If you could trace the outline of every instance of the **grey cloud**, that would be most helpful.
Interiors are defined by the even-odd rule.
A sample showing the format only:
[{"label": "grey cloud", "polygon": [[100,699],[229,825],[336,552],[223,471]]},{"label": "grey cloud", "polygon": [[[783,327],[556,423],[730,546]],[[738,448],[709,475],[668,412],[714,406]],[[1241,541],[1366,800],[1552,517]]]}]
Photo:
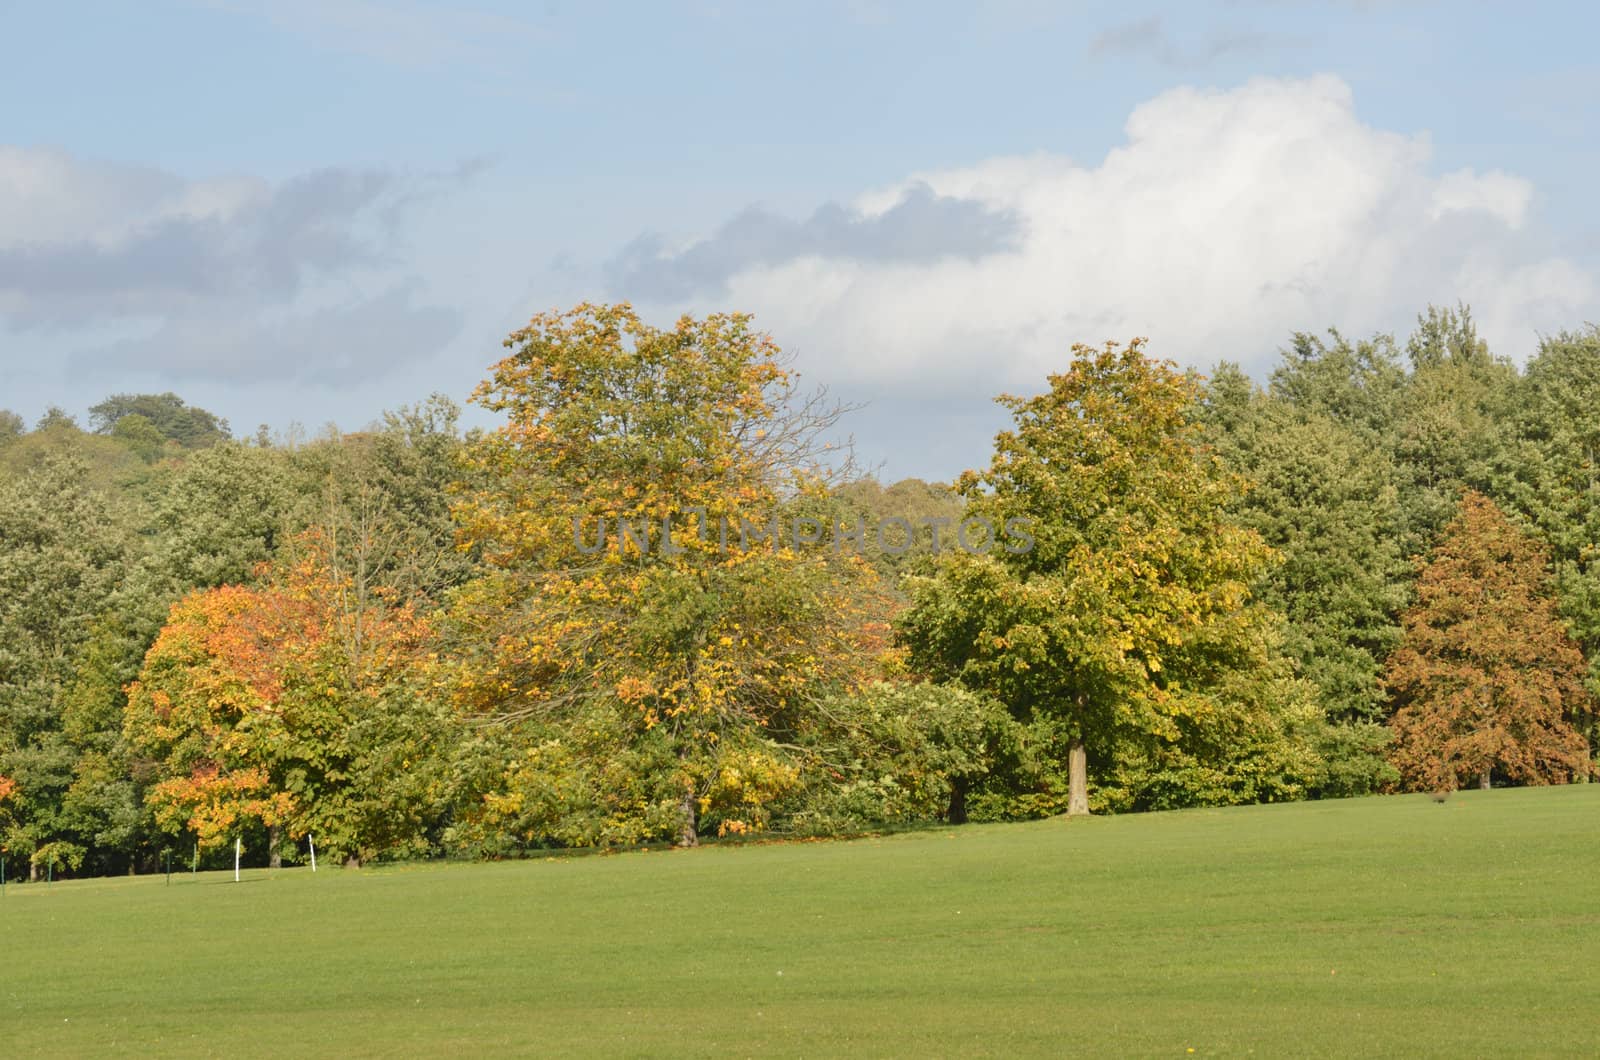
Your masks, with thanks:
[{"label": "grey cloud", "polygon": [[758,208],[750,208],[723,225],[714,235],[678,253],[669,253],[660,237],[647,235],[633,241],[604,267],[608,286],[625,297],[676,299],[721,289],[731,277],[748,268],[775,265],[808,256],[879,263],[933,261],[945,258],[978,259],[1014,248],[1018,237],[1018,220],[1008,212],[997,212],[976,201],[937,195],[926,185],[916,183],[896,205],[879,215],[867,216],[839,204],[826,204],[805,221],[797,222]]},{"label": "grey cloud", "polygon": [[1152,16],[1141,20],[1113,27],[1097,35],[1089,45],[1090,55],[1102,55],[1145,52],[1158,52],[1171,46],[1159,17]]},{"label": "grey cloud", "polygon": [[0,312],[15,327],[70,325],[119,316],[159,314],[209,299],[245,295],[286,299],[297,294],[309,273],[377,263],[384,256],[371,231],[370,216],[399,183],[391,174],[329,169],[289,180],[248,198],[222,214],[173,211],[169,200],[174,187],[165,185],[166,199],[132,204],[122,233],[103,240],[74,236],[58,241],[39,239],[0,247]]},{"label": "grey cloud", "polygon": [[1159,16],[1150,17],[1113,27],[1097,35],[1090,43],[1088,52],[1093,58],[1123,55],[1150,58],[1168,68],[1190,70],[1204,68],[1220,60],[1263,53],[1279,47],[1296,45],[1301,42],[1294,38],[1255,31],[1223,30],[1213,31],[1192,46],[1181,46],[1167,30]]},{"label": "grey cloud", "polygon": [[1258,55],[1278,47],[1294,45],[1299,42],[1290,38],[1257,31],[1233,31],[1214,34],[1209,37],[1198,52],[1198,65],[1206,65],[1215,61],[1236,56]]},{"label": "grey cloud", "polygon": [[1267,7],[1293,10],[1311,8],[1340,8],[1357,12],[1379,12],[1397,9],[1435,6],[1438,0],[1228,0],[1228,7]]},{"label": "grey cloud", "polygon": [[[428,303],[419,283],[398,271],[404,251],[403,226],[417,204],[460,187],[487,163],[470,161],[450,172],[412,174],[330,167],[275,182],[244,175],[195,180],[143,167],[83,159],[60,151],[0,146],[0,369],[10,381],[40,349],[49,350],[69,375],[104,378],[152,375],[179,387],[189,382],[342,384],[381,378],[387,370],[436,353],[461,332],[461,314]],[[344,292],[342,304],[332,304],[328,291]]]},{"label": "grey cloud", "polygon": [[298,314],[267,315],[221,305],[171,319],[152,334],[77,352],[67,359],[72,374],[143,374],[170,379],[214,381],[239,384],[275,381],[297,381],[333,385],[372,378],[435,353],[461,332],[463,316],[453,309],[415,304],[416,286],[402,284],[375,298]]}]

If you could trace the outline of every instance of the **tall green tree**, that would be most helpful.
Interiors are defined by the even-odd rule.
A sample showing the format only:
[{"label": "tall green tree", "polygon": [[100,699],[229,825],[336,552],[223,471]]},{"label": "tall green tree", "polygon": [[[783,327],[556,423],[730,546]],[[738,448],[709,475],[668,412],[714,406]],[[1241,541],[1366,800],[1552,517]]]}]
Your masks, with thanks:
[{"label": "tall green tree", "polygon": [[1032,547],[1009,543],[984,555],[955,553],[935,577],[918,582],[900,627],[915,669],[995,697],[1024,721],[1041,715],[1058,720],[1068,740],[1069,813],[1087,813],[1088,749],[1110,762],[1120,745],[1181,739],[1184,719],[1214,708],[1209,690],[1190,686],[1172,665],[1203,640],[1217,639],[1216,651],[1250,629],[1235,624],[1270,553],[1256,532],[1239,526],[1229,515],[1241,485],[1206,448],[1193,416],[1199,384],[1167,363],[1151,360],[1137,341],[1126,346],[1075,347],[1069,368],[1048,378],[1049,390],[1033,398],[1003,397],[1016,426],[998,435],[989,469],[964,474],[958,484],[970,517],[986,517],[996,529],[1029,527]]},{"label": "tall green tree", "polygon": [[1258,391],[1236,366],[1223,364],[1212,378],[1201,413],[1209,435],[1228,466],[1249,481],[1249,489],[1236,503],[1240,518],[1278,552],[1281,561],[1267,568],[1256,587],[1257,594],[1287,620],[1285,650],[1299,662],[1302,673],[1317,685],[1325,714],[1336,723],[1381,723],[1388,709],[1380,678],[1383,661],[1399,641],[1399,614],[1407,602],[1412,571],[1400,544],[1403,521],[1395,464],[1381,439],[1338,421],[1315,405],[1306,408]]},{"label": "tall green tree", "polygon": [[269,561],[295,528],[290,516],[296,501],[286,453],[229,442],[203,450],[186,460],[158,499],[150,528],[153,545],[141,577],[149,585],[148,594],[156,607],[152,634],[171,602],[190,589],[244,583],[252,577],[258,564]]},{"label": "tall green tree", "polygon": [[83,871],[106,875],[142,866],[153,870],[159,858],[153,821],[144,803],[145,775],[143,764],[122,737],[125,687],[137,676],[142,638],[132,637],[120,610],[119,594],[113,594],[106,611],[93,623],[75,664],[73,678],[64,695],[61,722],[62,737],[73,758],[71,783],[63,797],[61,823],[67,834],[86,849]]},{"label": "tall green tree", "polygon": [[1466,307],[1453,310],[1430,307],[1406,345],[1413,368],[1398,406],[1392,442],[1406,523],[1403,543],[1408,555],[1425,554],[1454,513],[1463,489],[1495,494],[1514,431],[1511,414],[1518,372],[1508,360],[1494,356],[1479,337]]},{"label": "tall green tree", "polygon": [[145,416],[136,413],[124,416],[118,420],[109,432],[110,436],[121,442],[148,464],[160,458],[167,442],[155,425]]},{"label": "tall green tree", "polygon": [[169,392],[161,394],[119,394],[110,396],[90,409],[90,424],[95,433],[114,434],[128,417],[139,416],[162,439],[173,441],[185,449],[200,449],[226,441],[231,437],[227,421],[203,409],[187,405],[178,395]]},{"label": "tall green tree", "polygon": [[127,542],[110,499],[84,485],[85,465],[72,457],[53,457],[12,480],[0,481],[0,771],[15,787],[6,847],[30,857],[35,869],[45,861],[77,867],[85,852],[84,844],[73,841],[62,803],[73,782],[76,753],[63,729],[66,701],[83,660],[83,650],[123,571]]},{"label": "tall green tree", "polygon": [[409,600],[440,602],[446,591],[464,582],[476,569],[472,553],[456,548],[456,528],[451,513],[457,483],[468,475],[464,463],[466,441],[458,430],[460,409],[438,394],[425,403],[388,413],[373,429],[313,443],[297,450],[290,456],[288,521],[296,527],[315,528],[336,550],[330,561],[344,570],[361,592],[378,587]]},{"label": "tall green tree", "polygon": [[1546,337],[1529,364],[1516,395],[1519,437],[1523,446],[1504,491],[1512,495],[1516,507],[1530,517],[1549,544],[1563,611],[1589,661],[1589,687],[1600,693],[1600,418],[1594,410],[1600,409],[1600,326]]},{"label": "tall green tree", "polygon": [[1388,437],[1396,420],[1407,376],[1392,337],[1382,334],[1367,340],[1353,342],[1336,330],[1329,329],[1327,340],[1309,333],[1296,333],[1269,380],[1269,393],[1302,411],[1320,413],[1339,424],[1373,439]]}]

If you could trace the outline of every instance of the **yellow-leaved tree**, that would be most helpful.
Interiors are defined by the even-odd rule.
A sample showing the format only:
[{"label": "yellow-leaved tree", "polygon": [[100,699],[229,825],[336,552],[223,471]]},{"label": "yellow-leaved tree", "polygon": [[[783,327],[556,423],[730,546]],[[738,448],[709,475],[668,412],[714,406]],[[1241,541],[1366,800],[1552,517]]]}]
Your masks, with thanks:
[{"label": "yellow-leaved tree", "polygon": [[474,399],[506,420],[470,449],[476,487],[457,506],[463,547],[479,549],[488,571],[459,592],[453,614],[461,648],[460,695],[465,712],[497,734],[504,754],[462,827],[514,836],[519,842],[597,843],[667,837],[691,846],[704,828],[738,832],[764,827],[773,801],[800,786],[807,759],[797,746],[821,701],[871,673],[887,639],[887,596],[864,560],[828,542],[832,529],[774,521],[785,501],[822,483],[829,471],[826,435],[843,411],[819,394],[802,397],[774,342],[741,314],[686,318],[663,330],[643,322],[629,305],[588,305],[538,316],[505,342],[513,353],[496,365]]},{"label": "yellow-leaved tree", "polygon": [[1066,737],[1069,814],[1089,813],[1088,771],[1091,754],[1109,771],[1125,771],[1128,753],[1207,777],[1189,797],[1200,802],[1294,797],[1296,786],[1249,774],[1219,743],[1248,751],[1268,775],[1310,771],[1309,759],[1291,748],[1271,704],[1280,675],[1271,657],[1270,615],[1251,599],[1250,587],[1272,555],[1257,533],[1235,524],[1228,509],[1243,486],[1207,447],[1193,418],[1200,383],[1170,363],[1149,358],[1138,340],[1126,345],[1074,346],[1070,362],[1037,397],[1001,397],[1015,424],[997,436],[989,468],[966,473],[957,485],[969,512],[998,526],[1021,520],[1031,528],[1032,548],[996,548],[987,555],[954,554],[933,577],[917,580],[900,628],[916,670],[996,698],[1020,720],[1049,722]]}]

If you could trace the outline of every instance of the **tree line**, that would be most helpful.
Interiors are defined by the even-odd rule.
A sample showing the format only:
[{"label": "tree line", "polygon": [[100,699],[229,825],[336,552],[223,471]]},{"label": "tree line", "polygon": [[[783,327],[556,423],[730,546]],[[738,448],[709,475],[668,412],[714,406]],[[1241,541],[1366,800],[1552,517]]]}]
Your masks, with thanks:
[{"label": "tree line", "polygon": [[[0,411],[0,852],[12,874],[146,872],[174,854],[217,857],[239,837],[261,861],[303,860],[308,839],[339,860],[512,856],[532,850],[763,835],[839,835],[929,821],[991,820],[1587,779],[1595,765],[1600,651],[1600,330],[1549,335],[1522,369],[1487,349],[1465,307],[1427,310],[1407,340],[1294,334],[1264,385],[1224,362],[1205,378],[1154,357],[1140,341],[1072,349],[1034,397],[1000,399],[1012,417],[983,466],[946,485],[863,476],[834,441],[849,410],[802,389],[778,345],[738,313],[650,326],[624,303],[540,315],[514,334],[474,398],[500,426],[462,431],[458,407],[437,396],[354,433],[234,439],[227,422],[172,395],[116,395],[93,408],[87,431],[56,409],[34,426]],[[824,527],[895,523],[906,540],[820,548],[795,539],[719,540],[704,527],[773,524]],[[961,524],[1028,527],[1028,548],[936,549],[937,534]],[[607,522],[671,527],[671,549],[614,534],[599,547],[573,530]]]}]

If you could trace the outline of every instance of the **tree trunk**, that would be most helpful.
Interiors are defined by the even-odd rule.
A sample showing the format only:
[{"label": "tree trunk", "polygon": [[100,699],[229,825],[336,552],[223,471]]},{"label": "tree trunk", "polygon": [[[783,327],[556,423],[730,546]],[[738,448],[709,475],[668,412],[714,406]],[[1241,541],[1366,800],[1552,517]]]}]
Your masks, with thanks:
[{"label": "tree trunk", "polygon": [[29,877],[29,883],[37,883],[39,874],[39,865],[35,862],[30,862]]},{"label": "tree trunk", "polygon": [[1067,814],[1071,816],[1089,815],[1089,810],[1087,799],[1087,768],[1085,744],[1081,738],[1077,738],[1072,741],[1069,756],[1069,798]]},{"label": "tree trunk", "polygon": [[689,788],[685,792],[681,804],[681,817],[679,846],[687,848],[697,846],[697,832],[695,799],[693,789]]},{"label": "tree trunk", "polygon": [[278,825],[269,825],[268,830],[269,864],[269,869],[281,869],[280,836],[280,831]]},{"label": "tree trunk", "polygon": [[1486,768],[1479,774],[1479,788],[1482,790],[1491,790],[1491,770]]},{"label": "tree trunk", "polygon": [[968,818],[966,804],[966,791],[967,783],[965,779],[953,779],[951,783],[951,793],[947,817],[948,823],[955,825],[968,823]]}]

